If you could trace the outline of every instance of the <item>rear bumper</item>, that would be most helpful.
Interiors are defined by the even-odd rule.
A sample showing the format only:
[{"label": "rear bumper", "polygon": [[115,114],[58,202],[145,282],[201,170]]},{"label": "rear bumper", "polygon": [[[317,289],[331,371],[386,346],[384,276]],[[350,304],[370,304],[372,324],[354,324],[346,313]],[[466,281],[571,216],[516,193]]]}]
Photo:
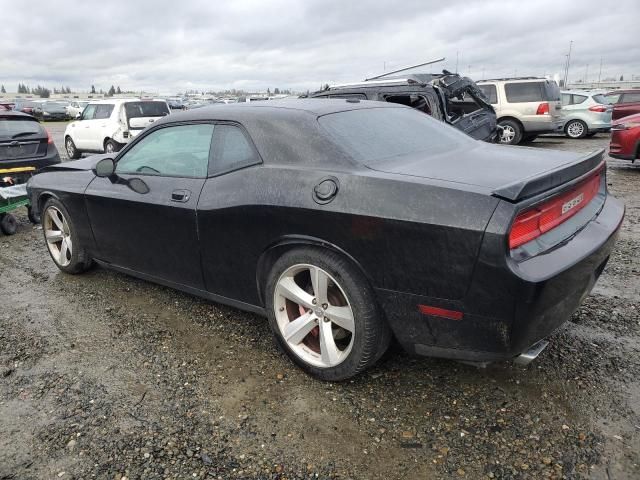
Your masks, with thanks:
[{"label": "rear bumper", "polygon": [[0,169],[11,168],[33,167],[38,170],[47,166],[53,165],[61,163],[59,154],[56,148],[50,145],[46,156],[42,157],[28,158],[24,158],[13,160],[8,160],[0,159]]},{"label": "rear bumper", "polygon": [[[569,240],[553,250],[517,264],[509,259],[506,263],[496,264],[497,252],[491,252],[477,267],[469,292],[459,302],[378,290],[378,295],[390,325],[397,339],[407,350],[416,354],[479,362],[513,359],[550,334],[567,321],[590,291],[605,267],[616,239],[624,214],[624,205],[612,196],[608,196],[599,214]],[[420,314],[417,307],[422,304],[463,312],[463,317],[459,320]]]}]

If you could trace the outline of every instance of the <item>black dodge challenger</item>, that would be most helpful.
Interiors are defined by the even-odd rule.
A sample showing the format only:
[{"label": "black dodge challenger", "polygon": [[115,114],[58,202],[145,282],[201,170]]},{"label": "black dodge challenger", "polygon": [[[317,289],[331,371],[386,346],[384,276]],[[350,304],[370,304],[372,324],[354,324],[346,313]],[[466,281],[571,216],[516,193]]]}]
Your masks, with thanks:
[{"label": "black dodge challenger", "polygon": [[324,380],[346,379],[371,366],[384,353],[393,336],[410,352],[473,362],[534,358],[546,343],[542,341],[566,320],[589,292],[607,262],[624,214],[623,204],[608,194],[602,151],[583,154],[485,144],[406,106],[368,101],[307,99],[218,106],[173,114],[153,124],[115,156],[98,155],[45,168],[28,183],[32,203],[41,212],[46,245],[56,265],[66,273],[80,273],[95,263],[135,276],[265,316],[284,351],[304,370]]}]

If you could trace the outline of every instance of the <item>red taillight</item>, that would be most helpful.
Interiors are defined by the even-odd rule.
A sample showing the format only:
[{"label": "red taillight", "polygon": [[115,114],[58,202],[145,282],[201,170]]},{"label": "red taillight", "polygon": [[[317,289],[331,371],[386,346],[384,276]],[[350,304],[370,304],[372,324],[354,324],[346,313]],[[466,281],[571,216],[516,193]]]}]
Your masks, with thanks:
[{"label": "red taillight", "polygon": [[537,109],[536,114],[536,115],[540,115],[549,114],[549,103],[545,102],[544,103],[540,103]]},{"label": "red taillight", "polygon": [[49,144],[53,144],[53,139],[49,131],[45,129],[45,130],[47,133],[47,143]]},{"label": "red taillight", "polygon": [[598,112],[602,113],[607,111],[607,107],[603,105],[596,105],[589,107],[589,109],[587,110],[594,112]]},{"label": "red taillight", "polygon": [[531,241],[566,221],[582,209],[596,196],[600,186],[601,173],[599,172],[570,191],[555,197],[533,208],[520,213],[514,221],[509,236],[509,247],[513,249]]}]

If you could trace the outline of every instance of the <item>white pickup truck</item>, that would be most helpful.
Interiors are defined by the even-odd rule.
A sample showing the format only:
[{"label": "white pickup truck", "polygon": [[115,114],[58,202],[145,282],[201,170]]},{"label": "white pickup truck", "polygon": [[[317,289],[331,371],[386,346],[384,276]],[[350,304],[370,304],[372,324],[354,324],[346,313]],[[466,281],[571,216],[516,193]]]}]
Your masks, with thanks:
[{"label": "white pickup truck", "polygon": [[165,100],[118,99],[90,102],[84,109],[79,119],[70,123],[65,130],[65,149],[70,159],[79,159],[83,152],[105,153],[113,153],[119,150],[146,127],[158,119],[171,113]]}]

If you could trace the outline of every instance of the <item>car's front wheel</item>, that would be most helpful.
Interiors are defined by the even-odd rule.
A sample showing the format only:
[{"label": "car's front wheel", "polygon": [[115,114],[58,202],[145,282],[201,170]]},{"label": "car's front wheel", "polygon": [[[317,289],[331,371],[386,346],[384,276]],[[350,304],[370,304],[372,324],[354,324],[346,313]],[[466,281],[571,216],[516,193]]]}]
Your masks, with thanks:
[{"label": "car's front wheel", "polygon": [[65,140],[65,149],[69,158],[72,159],[79,159],[81,155],[81,154],[76,147],[74,142],[71,137],[67,136]]},{"label": "car's front wheel", "polygon": [[585,122],[578,120],[571,120],[566,124],[565,128],[565,132],[567,136],[573,139],[580,139],[586,137],[588,133],[588,128]]},{"label": "car's front wheel", "polygon": [[292,360],[308,373],[323,380],[330,381],[344,380],[357,374],[374,364],[386,350],[391,340],[391,332],[382,315],[372,290],[363,274],[347,260],[332,252],[314,248],[300,248],[286,253],[276,262],[271,271],[266,288],[266,301],[270,324],[279,344]]},{"label": "car's front wheel", "polygon": [[111,139],[109,139],[105,141],[104,146],[104,152],[108,154],[112,154],[118,152],[120,148],[120,144]]},{"label": "car's front wheel", "polygon": [[58,268],[64,272],[74,274],[83,272],[90,268],[92,261],[87,254],[80,240],[74,224],[65,206],[58,199],[51,198],[46,201],[42,210],[41,221],[45,241],[51,257]]}]

